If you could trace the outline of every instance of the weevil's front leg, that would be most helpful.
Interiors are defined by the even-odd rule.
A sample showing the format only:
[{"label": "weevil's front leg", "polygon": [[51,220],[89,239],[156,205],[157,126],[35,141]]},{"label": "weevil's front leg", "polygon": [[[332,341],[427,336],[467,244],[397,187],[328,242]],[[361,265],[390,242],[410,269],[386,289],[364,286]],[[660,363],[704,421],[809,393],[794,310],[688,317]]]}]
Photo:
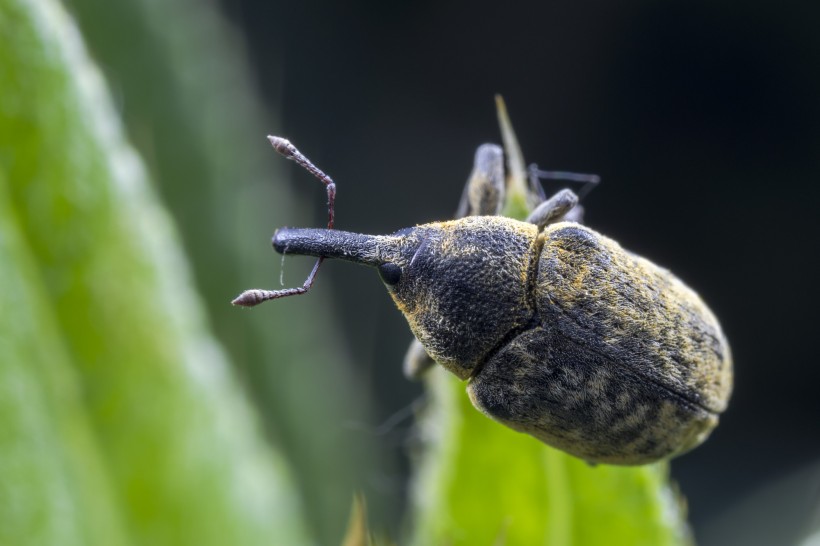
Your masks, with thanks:
[{"label": "weevil's front leg", "polygon": [[493,144],[483,144],[477,149],[474,161],[474,166],[463,192],[456,214],[456,218],[460,218],[474,215],[497,215],[503,206],[505,191],[504,162],[504,152],[500,146]]},{"label": "weevil's front leg", "polygon": [[[538,165],[534,163],[528,167],[528,175],[530,186],[530,191],[539,197],[539,202],[543,202],[547,199],[540,181],[542,179],[569,181],[575,183],[583,184],[577,194],[578,202],[582,199],[593,189],[600,183],[600,176],[593,174],[588,174],[563,171],[547,171],[539,169]],[[583,223],[584,210],[582,206],[576,204],[563,218],[562,220]]]},{"label": "weevil's front leg", "polygon": [[427,353],[420,341],[414,338],[410,344],[405,355],[403,363],[403,372],[406,378],[413,380],[420,379],[427,370],[433,367],[437,363]]},{"label": "weevil's front leg", "polygon": [[578,203],[578,198],[575,193],[567,189],[563,189],[542,203],[531,212],[526,221],[534,224],[538,226],[540,230],[552,223],[562,220]]}]

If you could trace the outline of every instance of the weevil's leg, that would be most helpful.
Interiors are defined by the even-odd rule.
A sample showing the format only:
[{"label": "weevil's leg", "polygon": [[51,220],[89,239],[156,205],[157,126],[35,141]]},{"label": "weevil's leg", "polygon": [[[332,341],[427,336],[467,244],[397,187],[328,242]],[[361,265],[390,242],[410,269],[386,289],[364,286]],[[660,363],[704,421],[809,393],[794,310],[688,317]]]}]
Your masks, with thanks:
[{"label": "weevil's leg", "polygon": [[583,224],[585,208],[582,205],[578,204],[563,216],[562,221],[574,222],[579,224]]},{"label": "weevil's leg", "polygon": [[548,171],[539,169],[538,165],[534,163],[528,167],[528,175],[531,187],[540,189],[540,195],[544,195],[543,189],[538,181],[543,179],[568,181],[583,184],[577,194],[579,201],[583,199],[586,195],[600,183],[600,176],[593,174],[579,173],[563,171]]},{"label": "weevil's leg", "polygon": [[571,190],[563,189],[536,207],[530,214],[526,221],[537,225],[540,230],[552,223],[559,221],[567,215],[578,203],[578,198]]},{"label": "weevil's leg", "polygon": [[[287,158],[294,161],[309,172],[316,178],[325,185],[328,199],[328,218],[327,229],[333,229],[335,220],[335,205],[336,187],[333,180],[316,166],[294,146],[286,139],[275,136],[268,136],[269,141],[276,151]],[[232,301],[232,304],[245,307],[252,307],[269,300],[307,293],[313,285],[316,275],[324,259],[319,257],[308,276],[301,287],[278,290],[250,289],[245,291]]]},{"label": "weevil's leg", "polygon": [[[580,340],[570,339],[556,329],[537,327],[523,332],[499,349],[469,381],[467,391],[473,405],[485,414],[515,430],[529,434],[542,441],[587,461],[625,465],[647,464],[680,452],[682,438],[695,438],[708,426],[715,423],[716,415],[698,406],[676,404],[676,394],[658,387],[647,381],[619,381],[617,363]],[[665,407],[676,408],[662,426],[650,426],[634,419],[638,407]]]},{"label": "weevil's leg", "polygon": [[504,155],[503,150],[500,146],[493,144],[483,144],[476,150],[473,169],[465,186],[456,214],[456,218],[474,215],[497,215],[503,205],[505,188],[504,169]]},{"label": "weevil's leg", "polygon": [[410,344],[404,358],[403,365],[403,372],[406,378],[413,380],[420,379],[425,372],[436,364],[436,363],[426,352],[421,342],[414,338]]},{"label": "weevil's leg", "polygon": [[[531,188],[533,192],[537,192],[542,196],[544,195],[543,188],[540,182],[541,179],[562,180],[579,183],[583,184],[580,190],[577,194],[579,201],[600,183],[600,177],[597,175],[560,171],[548,171],[540,170],[536,164],[531,164],[528,169],[528,174]],[[578,204],[563,216],[563,220],[583,223],[584,208]]]},{"label": "weevil's leg", "polygon": [[547,197],[538,175],[539,170],[537,165],[533,163],[529,166],[527,171],[531,194],[536,195],[539,199],[539,203],[547,200]]}]

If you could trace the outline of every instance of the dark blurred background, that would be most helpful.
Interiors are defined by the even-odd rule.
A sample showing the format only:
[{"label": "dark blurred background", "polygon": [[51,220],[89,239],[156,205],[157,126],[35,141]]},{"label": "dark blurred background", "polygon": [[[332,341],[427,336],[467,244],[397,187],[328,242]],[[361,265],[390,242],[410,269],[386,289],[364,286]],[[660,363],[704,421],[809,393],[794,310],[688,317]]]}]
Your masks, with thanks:
[{"label": "dark blurred background", "polygon": [[[224,0],[223,8],[245,38],[261,89],[271,104],[279,104],[282,124],[269,130],[286,136],[338,182],[337,227],[376,234],[452,216],[478,144],[499,140],[492,95],[504,95],[527,161],[549,168],[598,173],[604,181],[586,200],[587,224],[670,269],[701,293],[722,321],[734,352],[737,380],[731,406],[711,439],[704,446],[672,463],[673,474],[687,498],[696,535],[702,544],[723,544],[733,517],[748,519],[747,532],[760,539],[767,531],[755,527],[754,514],[767,512],[766,526],[800,527],[817,502],[820,455],[820,369],[814,343],[818,324],[817,253],[820,159],[820,4],[808,2],[553,2],[545,3],[435,2],[271,2],[260,0]],[[314,290],[334,295],[334,319],[379,404],[378,412],[385,421],[422,395],[420,387],[403,379],[399,365],[410,333],[373,273],[333,262],[322,271]],[[275,218],[273,225],[321,226],[325,212],[323,189],[305,174],[292,172],[294,190],[314,195],[314,217]],[[402,469],[408,422],[378,430],[350,423],[351,436],[385,434]],[[286,285],[298,285],[309,265],[294,259],[285,264]],[[403,496],[402,474],[378,477],[386,491]],[[788,482],[794,485],[778,497],[771,484]]]}]

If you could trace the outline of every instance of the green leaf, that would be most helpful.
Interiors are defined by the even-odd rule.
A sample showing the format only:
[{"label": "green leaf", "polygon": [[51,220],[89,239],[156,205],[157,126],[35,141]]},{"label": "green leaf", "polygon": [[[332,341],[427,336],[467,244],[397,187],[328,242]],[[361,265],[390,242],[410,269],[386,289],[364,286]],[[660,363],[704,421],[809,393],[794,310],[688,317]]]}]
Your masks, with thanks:
[{"label": "green leaf", "polygon": [[[413,530],[411,543],[418,546],[433,544],[461,545],[596,546],[603,544],[660,546],[686,544],[690,541],[681,503],[669,482],[667,463],[638,467],[593,466],[492,421],[474,408],[466,395],[464,383],[437,366],[426,378],[431,403],[420,421],[421,435],[426,447],[417,465],[413,497]],[[499,115],[508,156],[523,162],[502,102],[499,100]],[[519,179],[507,185],[513,188],[513,203],[508,202],[507,211],[514,210],[519,219],[526,215],[525,182]],[[525,169],[521,163],[510,168],[513,178],[522,177]]]},{"label": "green leaf", "polygon": [[0,307],[3,311],[0,315],[0,543],[20,546],[49,544],[115,546],[127,544],[121,519],[89,421],[82,405],[78,382],[32,258],[27,251],[6,191],[6,182],[0,172]]},{"label": "green leaf", "polygon": [[[32,534],[27,540],[40,543],[120,543],[122,526],[131,545],[306,544],[297,495],[291,486],[284,463],[262,440],[256,416],[250,411],[219,345],[211,337],[173,226],[151,190],[141,161],[127,143],[99,73],[88,59],[76,28],[57,2],[50,0],[0,0],[0,177],[4,182],[2,248],[12,265],[0,279],[4,316],[0,337],[5,355],[0,362],[4,383],[3,413],[9,424],[0,483],[11,484],[0,518],[13,518],[0,533]],[[76,385],[76,397],[51,387],[52,374]],[[30,519],[15,519],[18,509]],[[24,307],[18,322],[13,312]]]},{"label": "green leaf", "polygon": [[[363,488],[387,449],[367,434],[352,437],[345,423],[368,423],[369,392],[361,387],[367,380],[356,377],[351,356],[332,321],[331,302],[322,281],[309,297],[280,301],[249,311],[231,307],[228,302],[246,288],[277,288],[280,261],[269,244],[275,226],[310,224],[311,211],[322,211],[322,198],[316,198],[317,183],[273,151],[265,136],[280,131],[277,112],[266,111],[252,84],[261,76],[250,71],[239,37],[221,17],[217,3],[211,0],[116,0],[70,0],[82,31],[117,94],[131,139],[147,160],[159,190],[176,220],[193,267],[193,279],[204,298],[214,330],[248,384],[262,412],[264,429],[288,456],[318,540],[325,545],[339,541],[352,493]],[[286,281],[289,286],[301,284],[300,267],[307,267],[295,259],[287,261]],[[277,50],[265,53],[266,71],[276,74],[281,61]],[[370,505],[376,518],[389,511],[390,496],[383,494],[379,502]],[[292,171],[297,181],[288,180]]]}]

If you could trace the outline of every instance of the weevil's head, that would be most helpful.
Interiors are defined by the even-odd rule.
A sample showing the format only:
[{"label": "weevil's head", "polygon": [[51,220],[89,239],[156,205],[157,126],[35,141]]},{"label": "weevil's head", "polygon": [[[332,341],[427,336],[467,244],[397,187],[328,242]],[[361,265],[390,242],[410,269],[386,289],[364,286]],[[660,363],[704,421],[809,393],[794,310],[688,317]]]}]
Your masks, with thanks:
[{"label": "weevil's head", "polygon": [[274,237],[274,246],[278,252],[338,258],[376,267],[391,296],[408,321],[413,332],[432,358],[462,379],[469,377],[491,352],[500,347],[511,332],[528,324],[534,316],[530,287],[538,253],[537,228],[533,225],[501,217],[469,217],[458,220],[427,224],[405,229],[388,236],[370,236],[331,230],[282,229]]}]

